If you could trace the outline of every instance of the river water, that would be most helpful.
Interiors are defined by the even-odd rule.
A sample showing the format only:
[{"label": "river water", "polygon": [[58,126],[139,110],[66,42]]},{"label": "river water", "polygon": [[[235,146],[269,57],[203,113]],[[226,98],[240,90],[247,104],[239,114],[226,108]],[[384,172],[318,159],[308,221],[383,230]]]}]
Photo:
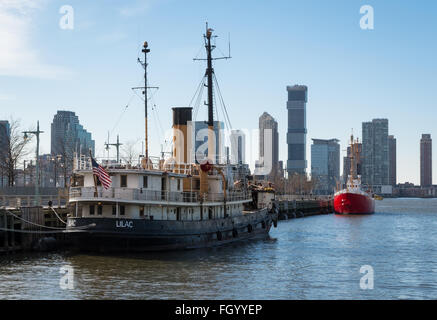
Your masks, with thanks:
[{"label": "river water", "polygon": [[[89,255],[61,253],[6,256],[0,257],[0,299],[437,299],[437,199],[385,199],[377,202],[376,214],[364,216],[346,216],[326,215],[283,221],[270,231],[271,239],[255,241],[220,248],[180,252],[117,256]],[[65,270],[69,271],[71,277],[65,276]]]}]

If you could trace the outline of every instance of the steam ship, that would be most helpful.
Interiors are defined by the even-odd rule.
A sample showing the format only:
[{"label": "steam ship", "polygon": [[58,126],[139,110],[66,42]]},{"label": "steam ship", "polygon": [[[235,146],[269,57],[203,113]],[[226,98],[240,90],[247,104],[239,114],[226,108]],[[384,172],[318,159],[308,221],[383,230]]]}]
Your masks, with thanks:
[{"label": "steam ship", "polygon": [[351,167],[349,176],[346,184],[346,188],[335,193],[334,198],[334,210],[336,214],[369,214],[374,213],[375,207],[375,201],[372,194],[362,189],[361,182],[361,176],[357,174],[357,168],[356,164],[358,160],[357,157],[359,156],[357,151],[358,141],[354,141],[352,134],[351,139]]},{"label": "steam ship", "polygon": [[213,29],[207,27],[204,36],[207,59],[207,68],[204,78],[208,91],[208,156],[201,164],[190,157],[190,129],[188,125],[192,119],[192,108],[186,107],[173,108],[173,144],[172,156],[166,159],[149,157],[148,152],[147,115],[147,55],[150,51],[146,41],[143,46],[144,61],[139,60],[144,68],[145,138],[145,154],[137,165],[120,162],[103,164],[102,167],[110,178],[110,187],[105,188],[105,183],[101,183],[93,170],[93,158],[83,155],[76,157],[71,187],[69,193],[70,213],[67,220],[66,234],[77,249],[88,251],[153,251],[198,248],[216,246],[249,239],[267,239],[271,226],[277,223],[277,212],[270,205],[275,193],[251,189],[247,174],[240,164],[220,163],[215,154],[213,94],[213,84],[212,51],[215,46],[211,43]]}]

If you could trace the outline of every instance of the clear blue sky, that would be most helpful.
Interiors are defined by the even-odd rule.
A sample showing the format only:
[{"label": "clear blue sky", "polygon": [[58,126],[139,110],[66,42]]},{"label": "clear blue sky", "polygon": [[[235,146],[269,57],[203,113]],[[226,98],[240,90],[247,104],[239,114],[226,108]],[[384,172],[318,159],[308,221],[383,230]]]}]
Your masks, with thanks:
[{"label": "clear blue sky", "polygon": [[[278,1],[209,1],[147,0],[143,1],[15,0],[0,0],[0,119],[19,118],[26,129],[34,126],[37,118],[46,132],[42,139],[42,152],[50,152],[50,124],[57,110],[62,109],[75,111],[84,127],[92,133],[100,156],[109,130],[113,141],[118,132],[123,141],[138,141],[140,149],[143,136],[143,109],[141,100],[132,94],[131,87],[141,85],[142,71],[136,61],[143,41],[148,40],[151,49],[149,71],[151,85],[160,86],[153,99],[157,111],[150,114],[151,120],[150,134],[152,153],[158,155],[163,138],[161,128],[154,119],[157,115],[164,130],[171,127],[171,107],[188,105],[204,72],[204,64],[191,60],[202,51],[202,36],[206,20],[219,36],[217,43],[222,52],[227,53],[227,39],[230,32],[233,59],[226,61],[217,61],[215,68],[234,128],[256,129],[259,117],[265,110],[278,120],[280,135],[280,160],[287,160],[286,138],[286,85],[305,84],[310,88],[307,115],[308,136],[307,157],[310,161],[310,138],[339,138],[344,151],[352,128],[361,138],[361,123],[376,118],[389,118],[389,130],[397,139],[398,182],[419,182],[419,141],[422,133],[430,133],[437,140],[437,85],[436,76],[437,1],[360,0]],[[372,5],[375,13],[375,27],[372,31],[359,29],[361,5]],[[74,10],[74,30],[64,30],[59,27],[59,8],[70,4]],[[130,104],[116,127],[118,120],[129,100]],[[434,172],[434,184],[437,180],[437,168]]]}]

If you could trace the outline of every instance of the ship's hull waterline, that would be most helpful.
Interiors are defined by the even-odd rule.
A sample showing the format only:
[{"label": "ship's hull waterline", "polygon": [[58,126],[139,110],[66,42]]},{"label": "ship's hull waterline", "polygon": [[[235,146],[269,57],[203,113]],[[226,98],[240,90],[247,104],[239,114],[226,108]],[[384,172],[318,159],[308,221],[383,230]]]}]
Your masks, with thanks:
[{"label": "ship's hull waterline", "polygon": [[[241,216],[199,221],[177,221],[112,218],[68,218],[67,236],[72,243],[74,248],[83,251],[106,252],[138,252],[194,249],[218,246],[250,239],[263,239],[268,238],[269,231],[275,219],[272,214],[267,213],[267,208],[258,211],[247,213]],[[85,230],[79,230],[74,227],[92,226]]]},{"label": "ship's hull waterline", "polygon": [[369,195],[358,194],[358,193],[346,192],[339,194],[334,197],[334,210],[336,214],[370,214],[374,213],[375,207],[375,200]]}]

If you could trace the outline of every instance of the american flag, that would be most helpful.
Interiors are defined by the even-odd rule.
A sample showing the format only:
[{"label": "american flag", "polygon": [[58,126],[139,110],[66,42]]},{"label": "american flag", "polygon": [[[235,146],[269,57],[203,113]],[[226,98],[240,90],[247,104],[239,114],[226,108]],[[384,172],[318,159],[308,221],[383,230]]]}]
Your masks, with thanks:
[{"label": "american flag", "polygon": [[92,158],[91,158],[93,170],[93,174],[95,174],[98,178],[102,184],[105,189],[109,189],[111,186],[112,181],[109,175],[104,168],[100,165]]}]

